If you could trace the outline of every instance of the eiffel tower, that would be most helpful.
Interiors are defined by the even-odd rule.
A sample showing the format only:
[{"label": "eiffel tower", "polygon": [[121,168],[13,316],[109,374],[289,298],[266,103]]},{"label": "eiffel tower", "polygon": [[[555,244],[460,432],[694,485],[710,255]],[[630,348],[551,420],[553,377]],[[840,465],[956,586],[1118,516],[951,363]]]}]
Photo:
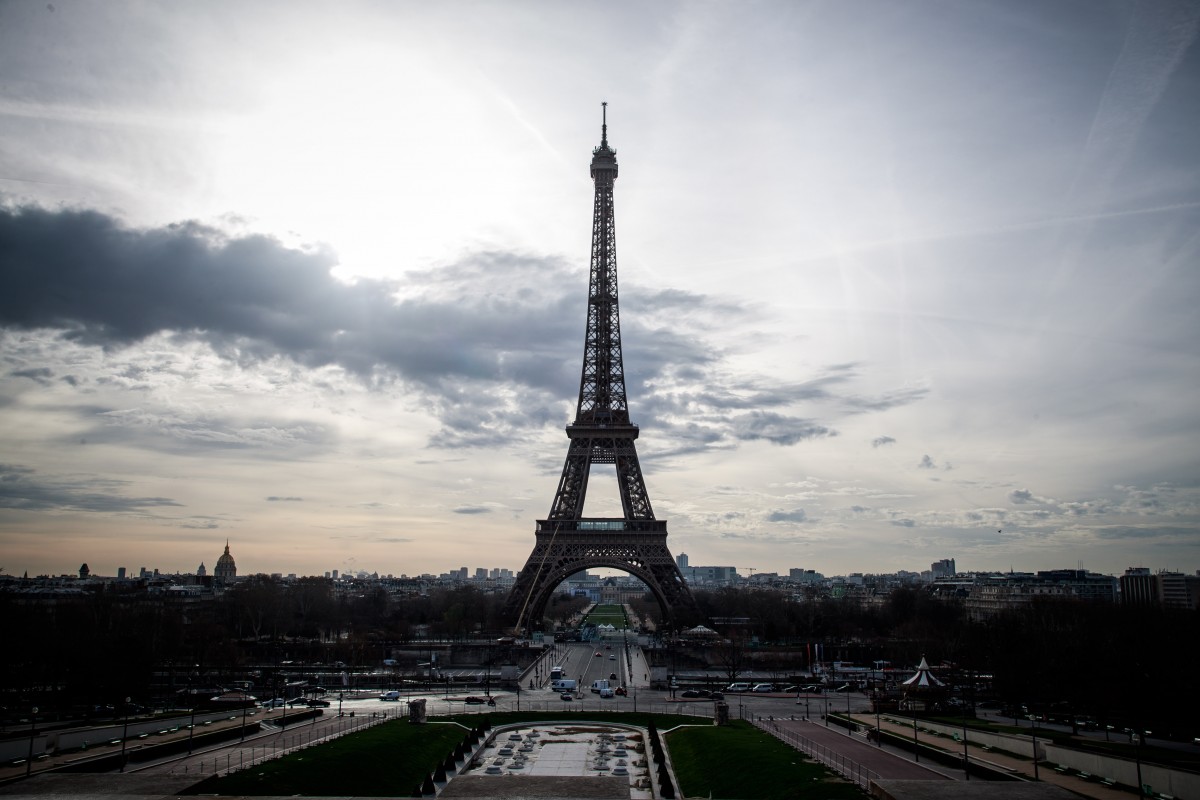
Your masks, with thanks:
[{"label": "eiffel tower", "polygon": [[[606,102],[602,106],[602,140],[593,152],[590,171],[595,187],[587,323],[581,383],[575,420],[565,428],[570,446],[548,519],[536,521],[536,543],[507,600],[506,616],[519,629],[540,624],[546,606],[556,587],[568,576],[589,568],[617,568],[642,580],[657,599],[666,621],[695,609],[695,602],[667,546],[667,521],[655,519],[634,445],[640,430],[629,419],[620,336],[613,189],[618,172],[616,153],[607,142]],[[592,464],[614,464],[624,516],[620,518],[584,518],[582,514]]]}]

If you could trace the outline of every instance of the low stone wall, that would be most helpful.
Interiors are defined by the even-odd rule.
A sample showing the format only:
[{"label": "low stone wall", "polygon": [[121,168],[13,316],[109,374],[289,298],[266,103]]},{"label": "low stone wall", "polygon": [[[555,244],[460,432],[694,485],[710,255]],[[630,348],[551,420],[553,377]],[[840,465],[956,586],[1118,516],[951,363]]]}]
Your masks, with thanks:
[{"label": "low stone wall", "polygon": [[[1138,786],[1137,763],[1132,760],[1076,750],[1051,744],[1045,748],[1047,761],[1103,778],[1110,778],[1123,785]],[[1142,763],[1141,768],[1141,782],[1152,787],[1155,792],[1179,798],[1200,798],[1200,774],[1167,768],[1158,765]]]}]

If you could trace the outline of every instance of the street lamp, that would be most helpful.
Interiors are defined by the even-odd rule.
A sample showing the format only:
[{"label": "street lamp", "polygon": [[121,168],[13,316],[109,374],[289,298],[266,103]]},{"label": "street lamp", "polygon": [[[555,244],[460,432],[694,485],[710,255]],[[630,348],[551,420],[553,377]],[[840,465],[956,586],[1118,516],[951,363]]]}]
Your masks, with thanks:
[{"label": "street lamp", "polygon": [[37,706],[31,707],[31,728],[29,748],[27,763],[26,777],[30,777],[32,764],[34,743],[36,728],[36,715],[39,710]]},{"label": "street lamp", "polygon": [[914,752],[914,760],[919,763],[919,743],[917,731],[917,721],[915,705],[912,705],[916,702],[910,699],[910,712],[912,716],[913,728]]},{"label": "street lamp", "polygon": [[191,717],[188,735],[188,754],[191,755],[193,751],[193,738],[195,723],[196,699],[193,693],[190,699],[191,711]]},{"label": "street lamp", "polygon": [[131,698],[127,696],[124,698],[125,708],[124,721],[120,762],[120,767],[119,771],[123,773],[125,768],[125,759],[128,722]]}]

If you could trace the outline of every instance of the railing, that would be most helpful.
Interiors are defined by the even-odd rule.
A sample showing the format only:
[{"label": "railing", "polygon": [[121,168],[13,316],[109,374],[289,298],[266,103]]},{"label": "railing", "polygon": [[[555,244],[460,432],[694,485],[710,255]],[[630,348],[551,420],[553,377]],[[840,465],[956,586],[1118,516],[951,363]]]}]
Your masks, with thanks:
[{"label": "railing", "polygon": [[871,781],[880,778],[879,774],[848,758],[843,755],[792,731],[781,729],[775,721],[754,718],[749,721],[757,727],[771,734],[863,788],[868,790]]},{"label": "railing", "polygon": [[339,738],[374,726],[406,714],[377,712],[368,716],[342,716],[328,723],[318,730],[311,724],[307,724],[301,729],[295,729],[291,732],[281,730],[279,734],[269,736],[270,742],[253,740],[238,750],[225,753],[224,757],[215,757],[210,761],[202,759],[198,762],[186,762],[173,768],[172,775],[227,775],[303,749]]}]

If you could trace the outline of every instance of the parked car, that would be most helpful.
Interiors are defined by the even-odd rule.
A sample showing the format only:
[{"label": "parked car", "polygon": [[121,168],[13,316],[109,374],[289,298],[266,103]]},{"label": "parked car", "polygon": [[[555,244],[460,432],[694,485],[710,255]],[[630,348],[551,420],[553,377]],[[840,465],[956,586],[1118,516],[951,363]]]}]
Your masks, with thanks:
[{"label": "parked car", "polygon": [[274,698],[261,703],[261,707],[266,709],[277,708],[285,706],[287,702],[282,698]]},{"label": "parked car", "polygon": [[713,692],[709,695],[709,699],[716,701],[720,700],[724,700],[724,695],[720,692]]},{"label": "parked car", "polygon": [[323,699],[313,699],[308,701],[307,705],[311,708],[321,708],[330,707],[331,702]]},{"label": "parked car", "polygon": [[774,685],[769,683],[761,683],[755,685],[751,691],[755,693],[770,693],[774,691]]},{"label": "parked car", "polygon": [[466,696],[464,703],[472,705],[480,705],[486,703],[486,699],[476,696]]},{"label": "parked car", "polygon": [[686,690],[681,693],[680,697],[689,699],[694,698],[700,698],[700,693],[696,690]]},{"label": "parked car", "polygon": [[560,699],[564,701],[570,702],[574,699],[572,694],[568,692],[565,692],[560,695]]}]

